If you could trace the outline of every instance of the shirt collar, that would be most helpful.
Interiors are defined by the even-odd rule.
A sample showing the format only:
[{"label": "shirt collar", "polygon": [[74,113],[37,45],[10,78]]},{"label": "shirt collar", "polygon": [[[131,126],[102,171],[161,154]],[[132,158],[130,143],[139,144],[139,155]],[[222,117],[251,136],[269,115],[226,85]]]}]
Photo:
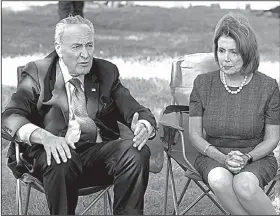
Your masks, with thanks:
[{"label": "shirt collar", "polygon": [[[63,58],[59,58],[59,64],[61,71],[62,72],[65,84],[70,81],[73,77],[70,74],[67,67],[64,63],[62,59]],[[84,75],[79,75],[81,76],[75,77],[79,79],[83,87],[84,83]]]}]

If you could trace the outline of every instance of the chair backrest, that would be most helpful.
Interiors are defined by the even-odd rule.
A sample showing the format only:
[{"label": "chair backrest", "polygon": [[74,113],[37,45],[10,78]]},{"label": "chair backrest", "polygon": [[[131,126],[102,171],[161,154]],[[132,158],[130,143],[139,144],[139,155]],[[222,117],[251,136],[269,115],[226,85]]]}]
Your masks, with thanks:
[{"label": "chair backrest", "polygon": [[17,84],[20,82],[21,74],[24,68],[24,66],[18,66],[17,69]]},{"label": "chair backrest", "polygon": [[171,75],[171,79],[170,84],[171,93],[175,102],[181,105],[189,105],[189,97],[192,90],[194,80],[197,76],[197,75],[205,73],[216,70],[219,68],[214,58],[214,53],[197,53],[195,54],[186,55],[181,57],[177,60],[172,63]]},{"label": "chair backrest", "polygon": [[[171,77],[170,86],[171,92],[173,99],[173,104],[181,105],[185,105],[189,106],[189,99],[193,86],[193,82],[197,75],[213,71],[219,69],[214,57],[214,53],[198,53],[181,57],[177,60],[172,63]],[[185,153],[188,160],[193,165],[198,153],[197,149],[190,143],[189,138],[189,113],[183,113],[179,117],[180,126],[184,128],[184,133]],[[178,151],[182,151],[181,141],[179,139],[175,146],[173,146],[173,150]]]}]

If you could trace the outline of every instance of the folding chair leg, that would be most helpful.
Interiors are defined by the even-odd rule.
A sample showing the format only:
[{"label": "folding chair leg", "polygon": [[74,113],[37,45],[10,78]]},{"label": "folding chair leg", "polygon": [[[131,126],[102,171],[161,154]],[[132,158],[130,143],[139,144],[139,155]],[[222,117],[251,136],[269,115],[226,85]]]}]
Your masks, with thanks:
[{"label": "folding chair leg", "polygon": [[163,211],[163,215],[166,215],[167,202],[168,188],[169,174],[169,170],[170,166],[169,168],[169,163],[167,163],[166,175],[165,184],[165,191],[164,202]]},{"label": "folding chair leg", "polygon": [[110,192],[110,190],[111,186],[106,192],[104,195],[104,214],[107,215],[113,215],[113,209],[111,197]]},{"label": "folding chair leg", "polygon": [[103,205],[104,203],[104,215],[107,215],[107,192],[106,192],[103,197],[104,201]]},{"label": "folding chair leg", "polygon": [[169,168],[170,166],[169,171],[169,172],[171,180],[171,185],[173,198],[173,202],[175,211],[176,216],[177,215],[179,214],[178,209],[177,197],[176,192],[174,179],[173,172],[171,164],[171,160],[172,159],[168,158]]},{"label": "folding chair leg", "polygon": [[269,194],[275,185],[276,183],[276,181],[273,181],[270,186],[266,193],[266,195],[270,195]]},{"label": "folding chair leg", "polygon": [[26,201],[24,215],[27,215],[29,204],[30,194],[31,188],[31,184],[30,183],[27,185],[26,194],[27,192],[26,197]]},{"label": "folding chair leg", "polygon": [[204,193],[202,194],[195,200],[181,213],[180,214],[180,215],[184,215],[186,213],[198,202],[207,194]]},{"label": "folding chair leg", "polygon": [[110,188],[109,186],[108,188],[107,188],[102,191],[98,195],[94,200],[95,201],[92,201],[88,207],[80,214],[83,215],[97,202]]},{"label": "folding chair leg", "polygon": [[[177,200],[178,206],[179,206],[182,200],[189,185],[191,181],[191,180],[192,179],[188,178],[187,182],[181,193],[178,202]],[[172,214],[173,214],[176,212],[173,210]]]},{"label": "folding chair leg", "polygon": [[113,215],[113,211],[112,202],[109,190],[105,193],[107,194],[107,198],[109,207],[108,209],[109,215]]},{"label": "folding chair leg", "polygon": [[194,181],[197,185],[198,186],[199,186],[202,191],[210,198],[208,199],[211,199],[216,206],[226,215],[229,215],[229,213],[225,211],[221,205],[209,194],[210,190],[211,189],[205,190],[203,187],[198,181],[194,180]]},{"label": "folding chair leg", "polygon": [[188,179],[188,180],[183,190],[182,191],[182,192],[178,201],[178,204],[179,206],[182,200],[189,185],[191,181],[191,179]]},{"label": "folding chair leg", "polygon": [[17,209],[17,213],[18,215],[22,215],[22,206],[21,191],[21,183],[19,179],[17,179],[16,190],[16,195]]}]

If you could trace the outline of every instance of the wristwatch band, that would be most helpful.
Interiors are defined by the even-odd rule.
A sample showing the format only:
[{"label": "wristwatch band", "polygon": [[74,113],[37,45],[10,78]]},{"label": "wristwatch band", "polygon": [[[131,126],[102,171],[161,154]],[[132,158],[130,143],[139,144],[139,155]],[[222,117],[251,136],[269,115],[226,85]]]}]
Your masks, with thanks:
[{"label": "wristwatch band", "polygon": [[248,159],[247,163],[250,164],[253,162],[253,157],[248,153],[244,154],[248,157]]}]

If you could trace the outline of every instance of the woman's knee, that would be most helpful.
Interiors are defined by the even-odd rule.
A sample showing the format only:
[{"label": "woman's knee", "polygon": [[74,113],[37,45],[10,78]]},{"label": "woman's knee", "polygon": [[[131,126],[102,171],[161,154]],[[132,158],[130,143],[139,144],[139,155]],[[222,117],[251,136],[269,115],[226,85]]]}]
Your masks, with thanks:
[{"label": "woman's knee", "polygon": [[252,197],[254,197],[259,189],[259,182],[257,178],[253,173],[247,172],[243,172],[239,174],[235,176],[234,175],[233,184],[233,188],[238,198],[245,200],[252,200]]},{"label": "woman's knee", "polygon": [[226,169],[222,167],[216,167],[209,172],[208,177],[208,182],[210,186],[215,192],[224,191],[225,191],[226,188],[231,187],[232,187],[232,183],[233,177],[231,173]]}]

